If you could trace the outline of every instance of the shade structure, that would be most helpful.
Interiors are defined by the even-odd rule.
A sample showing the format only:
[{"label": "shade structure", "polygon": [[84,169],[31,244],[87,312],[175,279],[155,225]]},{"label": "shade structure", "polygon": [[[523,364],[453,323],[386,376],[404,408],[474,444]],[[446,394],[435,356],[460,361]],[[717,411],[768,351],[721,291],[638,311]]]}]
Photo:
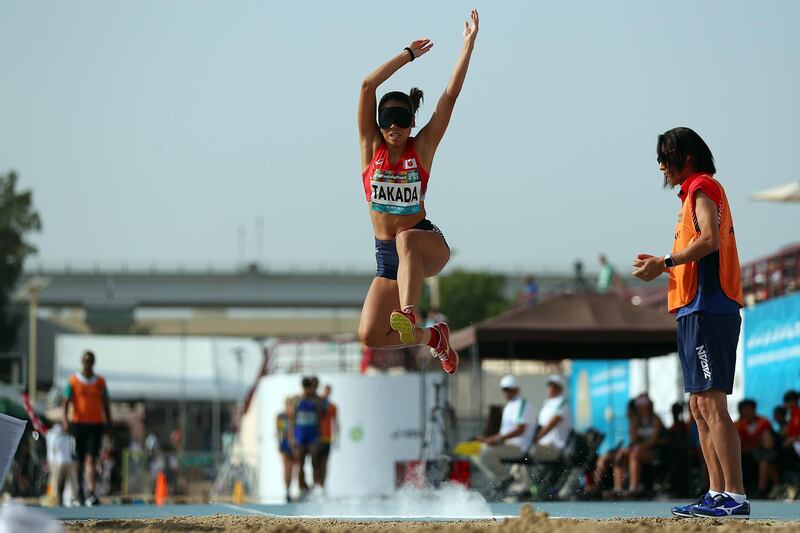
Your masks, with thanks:
[{"label": "shade structure", "polygon": [[752,194],[750,199],[764,201],[785,202],[800,202],[800,181],[790,183],[765,190]]},{"label": "shade structure", "polygon": [[451,346],[457,350],[477,349],[480,359],[507,358],[537,360],[583,359],[622,359],[651,357],[676,352],[676,318],[667,312],[631,304],[613,295],[605,295],[582,293],[559,295],[538,305],[517,307],[490,319],[455,332],[451,335]]}]

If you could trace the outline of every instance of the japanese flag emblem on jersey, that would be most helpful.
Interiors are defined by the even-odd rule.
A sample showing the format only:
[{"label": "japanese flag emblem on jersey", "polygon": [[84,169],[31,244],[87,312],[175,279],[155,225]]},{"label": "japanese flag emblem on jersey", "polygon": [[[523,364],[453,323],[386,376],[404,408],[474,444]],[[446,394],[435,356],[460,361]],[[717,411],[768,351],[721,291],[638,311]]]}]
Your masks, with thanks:
[{"label": "japanese flag emblem on jersey", "polygon": [[415,158],[411,158],[409,159],[405,159],[404,162],[404,168],[405,170],[412,169],[416,169],[417,167],[417,163]]}]

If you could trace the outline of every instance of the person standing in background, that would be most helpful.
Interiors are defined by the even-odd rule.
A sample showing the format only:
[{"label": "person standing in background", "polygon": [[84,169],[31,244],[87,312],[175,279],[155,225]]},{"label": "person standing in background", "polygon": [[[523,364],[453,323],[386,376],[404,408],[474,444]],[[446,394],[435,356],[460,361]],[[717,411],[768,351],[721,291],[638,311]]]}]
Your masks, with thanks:
[{"label": "person standing in background", "polygon": [[531,305],[538,303],[539,295],[539,287],[535,277],[528,275],[523,278],[523,287],[517,298],[517,304],[520,305],[524,304]]},{"label": "person standing in background", "polygon": [[284,411],[277,415],[276,423],[278,446],[283,466],[283,477],[286,493],[286,499],[287,503],[291,503],[290,489],[293,475],[294,461],[292,449],[292,437],[291,416],[293,401],[291,397],[287,397],[285,401]]},{"label": "person standing in background", "polygon": [[[76,492],[72,483],[72,474],[73,438],[63,427],[61,423],[56,422],[46,435],[47,458],[49,473],[49,480],[48,484],[56,497],[57,506],[63,506],[64,502],[63,498],[64,490],[69,481],[71,490],[70,492],[73,498]],[[68,500],[68,504],[73,503]]]},{"label": "person standing in background", "polygon": [[315,483],[324,489],[327,476],[327,467],[331,446],[338,441],[339,430],[338,421],[338,410],[336,405],[330,401],[330,396],[332,389],[331,385],[327,384],[323,389],[323,393],[321,397],[323,401],[323,414],[321,418],[320,427],[321,437],[317,460],[318,464],[318,470],[316,473]]},{"label": "person standing in background", "polygon": [[621,281],[617,274],[605,255],[601,254],[598,259],[601,266],[598,276],[597,287],[597,292],[601,294],[606,294],[616,287],[620,285]]},{"label": "person standing in background", "polygon": [[[63,410],[63,422],[75,439],[75,467],[77,475],[77,496],[79,503],[91,506],[99,504],[95,491],[95,483],[97,468],[96,461],[99,456],[104,432],[110,432],[112,421],[108,392],[104,378],[94,373],[95,357],[93,351],[85,351],[81,359],[82,370],[71,375],[64,393]],[[70,404],[72,408],[72,415],[70,420]]]},{"label": "person standing in background", "polygon": [[737,346],[741,328],[740,310],[744,302],[738,253],[732,213],[724,188],[715,177],[716,169],[713,155],[704,140],[690,128],[678,127],[659,135],[656,150],[664,187],[678,188],[679,208],[672,251],[664,256],[638,254],[634,260],[634,276],[644,281],[652,281],[665,272],[669,274],[668,310],[676,315],[678,326],[678,350],[682,368],[685,393],[690,393],[690,407],[699,431],[702,450],[709,473],[710,483],[709,491],[692,504],[673,507],[674,516],[732,519],[750,518],[751,508],[744,490],[739,436],[728,412],[727,397],[733,390]]},{"label": "person standing in background", "polygon": [[292,428],[294,440],[293,447],[294,456],[297,466],[298,485],[301,493],[301,498],[305,497],[309,490],[305,475],[305,463],[307,455],[311,457],[313,470],[318,473],[318,466],[317,462],[320,430],[320,419],[323,412],[323,402],[317,394],[314,379],[309,377],[304,377],[301,382],[303,390],[302,396],[295,399],[290,415],[290,424]]}]

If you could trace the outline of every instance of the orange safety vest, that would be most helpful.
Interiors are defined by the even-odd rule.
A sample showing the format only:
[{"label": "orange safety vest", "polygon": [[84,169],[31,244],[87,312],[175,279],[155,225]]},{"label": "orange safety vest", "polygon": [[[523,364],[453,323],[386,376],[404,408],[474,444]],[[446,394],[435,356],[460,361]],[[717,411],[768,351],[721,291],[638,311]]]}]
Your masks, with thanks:
[{"label": "orange safety vest", "polygon": [[335,404],[328,402],[325,412],[320,420],[320,435],[323,443],[331,443],[332,439],[332,421],[337,415],[337,409]]},{"label": "orange safety vest", "polygon": [[103,412],[104,401],[107,394],[105,381],[103,377],[96,375],[88,379],[78,373],[70,375],[69,382],[70,386],[68,396],[72,401],[72,421],[76,423],[99,424],[103,424],[105,420]]},{"label": "orange safety vest", "polygon": [[[744,302],[739,261],[732,217],[726,194],[721,184],[708,174],[696,174],[689,177],[682,187],[682,207],[679,213],[674,235],[673,254],[685,249],[693,243],[701,234],[696,221],[694,195],[700,188],[701,180],[709,180],[719,187],[720,195],[717,205],[718,209],[720,243],[719,248],[719,270],[720,287],[726,296],[743,306]],[[669,269],[668,308],[671,313],[689,304],[696,297],[698,277],[698,261],[692,261]]]}]

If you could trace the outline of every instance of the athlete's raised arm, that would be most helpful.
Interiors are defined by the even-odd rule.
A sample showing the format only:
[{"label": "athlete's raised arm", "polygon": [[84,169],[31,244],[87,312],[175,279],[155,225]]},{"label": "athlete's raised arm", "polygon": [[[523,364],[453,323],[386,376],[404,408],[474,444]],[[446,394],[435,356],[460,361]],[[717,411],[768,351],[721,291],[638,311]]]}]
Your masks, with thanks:
[{"label": "athlete's raised arm", "polygon": [[464,44],[451,77],[445,90],[438,102],[431,118],[427,125],[421,129],[416,138],[415,147],[422,160],[423,165],[429,170],[436,150],[448,126],[456,100],[462,88],[468,68],[479,26],[478,10],[472,9],[470,16],[472,23],[466,22],[463,33]]},{"label": "athlete's raised arm", "polygon": [[[407,49],[402,50],[388,61],[380,66],[363,80],[359,96],[358,109],[358,122],[362,162],[362,168],[367,166],[372,158],[375,149],[382,139],[376,120],[376,90],[379,86],[404,65],[413,60]],[[429,39],[420,39],[412,42],[408,47],[416,58],[422,56],[432,48],[433,44]]]}]

